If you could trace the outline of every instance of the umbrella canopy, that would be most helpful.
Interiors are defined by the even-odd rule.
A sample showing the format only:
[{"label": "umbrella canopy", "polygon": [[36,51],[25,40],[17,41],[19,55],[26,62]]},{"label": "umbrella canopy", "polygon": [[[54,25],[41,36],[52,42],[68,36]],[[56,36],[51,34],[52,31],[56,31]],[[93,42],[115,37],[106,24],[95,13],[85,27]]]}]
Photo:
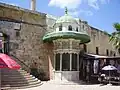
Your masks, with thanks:
[{"label": "umbrella canopy", "polygon": [[5,54],[0,54],[0,68],[5,68],[16,69],[20,69],[21,66],[14,60],[11,58],[9,58],[11,57]]},{"label": "umbrella canopy", "polygon": [[102,70],[117,70],[117,68],[111,65],[110,65],[103,67]]}]

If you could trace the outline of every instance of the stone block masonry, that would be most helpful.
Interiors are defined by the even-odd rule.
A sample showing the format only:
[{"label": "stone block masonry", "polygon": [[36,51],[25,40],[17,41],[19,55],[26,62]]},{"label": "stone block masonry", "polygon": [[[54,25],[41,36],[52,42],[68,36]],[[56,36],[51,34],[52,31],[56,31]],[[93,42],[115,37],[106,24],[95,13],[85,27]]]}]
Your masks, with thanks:
[{"label": "stone block masonry", "polygon": [[[10,38],[10,45],[9,43],[10,48],[9,53],[13,55],[19,59],[20,60],[15,59],[19,62],[19,60],[23,61],[29,68],[30,70],[30,68],[35,61],[37,63],[37,67],[38,69],[42,68],[46,74],[46,77],[49,78],[48,69],[48,56],[47,58],[48,51],[44,45],[42,38],[46,31],[47,26],[46,23],[46,14],[21,8],[19,7],[9,5],[2,3],[0,3],[0,32],[5,34],[9,36]],[[28,68],[23,66],[23,64],[20,65],[25,68]]]}]

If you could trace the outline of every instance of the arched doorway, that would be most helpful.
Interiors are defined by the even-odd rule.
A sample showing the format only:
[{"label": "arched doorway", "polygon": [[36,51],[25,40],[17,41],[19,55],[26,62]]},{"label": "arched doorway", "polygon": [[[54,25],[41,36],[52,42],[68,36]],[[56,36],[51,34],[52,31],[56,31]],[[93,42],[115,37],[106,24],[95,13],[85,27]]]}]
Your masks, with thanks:
[{"label": "arched doorway", "polygon": [[10,39],[9,35],[8,35],[4,33],[0,32],[0,53],[10,54],[9,53],[9,41]]}]

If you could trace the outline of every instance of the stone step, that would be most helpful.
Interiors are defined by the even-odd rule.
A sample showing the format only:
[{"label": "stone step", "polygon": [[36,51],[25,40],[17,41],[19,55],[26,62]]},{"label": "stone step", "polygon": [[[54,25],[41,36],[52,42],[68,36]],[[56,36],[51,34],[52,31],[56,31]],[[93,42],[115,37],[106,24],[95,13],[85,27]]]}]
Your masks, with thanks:
[{"label": "stone step", "polygon": [[18,86],[14,86],[6,85],[2,85],[2,88],[0,89],[7,90],[12,90],[21,89],[25,89],[35,87],[41,86],[43,83],[39,83],[37,84],[26,85]]},{"label": "stone step", "polygon": [[2,78],[1,82],[2,84],[2,88],[12,88],[9,90],[13,90],[13,88],[24,88],[33,87],[41,85],[41,81],[37,79],[36,78],[25,71],[21,69],[19,70],[15,70],[3,69],[2,72],[1,76]]},{"label": "stone step", "polygon": [[1,75],[31,75],[28,73],[24,72],[20,73],[16,72],[6,73],[8,72],[4,73],[2,71]]},{"label": "stone step", "polygon": [[40,80],[36,80],[34,81],[26,81],[22,82],[18,81],[19,82],[15,81],[16,82],[12,81],[2,81],[3,86],[4,85],[7,84],[10,85],[8,84],[13,85],[19,84],[20,85],[27,84],[31,84],[35,83],[33,84],[40,83],[42,82]]},{"label": "stone step", "polygon": [[25,73],[23,72],[29,73],[26,71],[21,69],[19,70],[6,69],[1,69],[1,72],[6,73],[12,73],[10,72],[17,73]]},{"label": "stone step", "polygon": [[28,74],[24,75],[18,75],[20,74],[16,75],[18,74],[11,75],[7,74],[9,75],[1,75],[1,77],[33,77]]},{"label": "stone step", "polygon": [[31,79],[4,79],[0,82],[27,82],[25,81],[29,82],[33,82],[38,81],[37,77],[36,79],[29,78]]},{"label": "stone step", "polygon": [[30,76],[30,74],[1,74],[1,77],[18,77],[16,76],[25,77],[23,76],[27,77],[25,76]]},{"label": "stone step", "polygon": [[22,79],[26,80],[30,80],[35,79],[37,78],[33,77],[27,76],[29,77],[5,77],[7,78],[3,77],[2,76],[2,81],[5,80],[24,80]]},{"label": "stone step", "polygon": [[15,72],[11,71],[13,72],[7,72],[3,71],[5,72],[1,72],[1,74],[30,74],[24,71],[20,72],[20,71]]},{"label": "stone step", "polygon": [[14,84],[16,83],[12,83],[8,84],[10,83],[4,84],[0,85],[3,87],[3,86],[6,87],[4,86],[16,87],[20,87],[32,85],[40,84],[41,82],[38,81],[38,82],[24,83],[18,83]]}]

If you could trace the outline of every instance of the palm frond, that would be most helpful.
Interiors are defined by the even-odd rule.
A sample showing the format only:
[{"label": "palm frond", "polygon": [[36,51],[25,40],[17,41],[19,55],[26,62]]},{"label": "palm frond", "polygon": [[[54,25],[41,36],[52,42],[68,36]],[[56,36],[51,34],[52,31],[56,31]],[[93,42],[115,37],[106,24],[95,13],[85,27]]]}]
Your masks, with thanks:
[{"label": "palm frond", "polygon": [[116,23],[113,25],[116,30],[116,32],[113,32],[110,37],[109,41],[113,43],[112,44],[116,47],[114,48],[119,49],[120,47],[120,24],[118,23]]}]

